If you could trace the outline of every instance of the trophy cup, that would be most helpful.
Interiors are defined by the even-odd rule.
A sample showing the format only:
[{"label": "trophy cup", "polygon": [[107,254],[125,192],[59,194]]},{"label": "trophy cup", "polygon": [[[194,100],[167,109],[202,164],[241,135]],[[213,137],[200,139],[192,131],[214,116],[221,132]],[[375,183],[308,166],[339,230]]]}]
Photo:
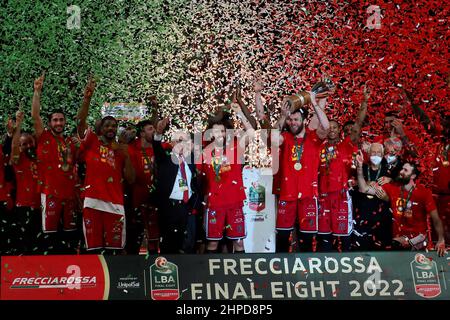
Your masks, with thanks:
[{"label": "trophy cup", "polygon": [[[306,91],[302,91],[297,94],[286,96],[284,100],[287,100],[290,105],[290,110],[292,112],[302,107],[311,103],[310,93]],[[333,83],[330,79],[327,78],[315,84],[311,90],[311,92],[315,93],[317,98],[322,98],[328,96],[328,94],[333,92],[335,87]]]}]

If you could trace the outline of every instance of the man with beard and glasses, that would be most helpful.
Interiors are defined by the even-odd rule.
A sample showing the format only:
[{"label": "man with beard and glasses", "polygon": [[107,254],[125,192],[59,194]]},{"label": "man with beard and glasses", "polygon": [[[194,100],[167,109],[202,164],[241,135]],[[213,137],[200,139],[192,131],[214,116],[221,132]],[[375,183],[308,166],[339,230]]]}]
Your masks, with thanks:
[{"label": "man with beard and glasses", "polygon": [[10,162],[14,169],[16,184],[16,195],[15,216],[17,223],[17,234],[15,236],[17,240],[16,246],[18,246],[18,253],[26,254],[39,253],[39,246],[38,235],[40,232],[41,220],[40,211],[40,196],[37,189],[38,183],[36,149],[35,142],[33,136],[28,133],[21,133],[21,127],[23,120],[25,114],[21,111],[16,112],[16,127],[13,135],[11,159]]},{"label": "man with beard and glasses", "polygon": [[315,93],[311,93],[311,98],[315,114],[317,127],[310,126],[306,127],[308,111],[302,107],[293,111],[289,110],[288,101],[284,102],[282,106],[282,115],[278,122],[280,129],[286,122],[288,130],[279,134],[272,142],[276,146],[280,146],[279,198],[276,224],[277,236],[276,241],[276,252],[288,252],[290,246],[289,239],[297,218],[299,225],[300,233],[298,237],[300,251],[312,251],[313,236],[318,232],[318,178],[319,156],[323,138],[327,136],[330,125],[324,110],[326,102],[326,96],[316,101]]},{"label": "man with beard and glasses", "polygon": [[[71,247],[76,240],[76,193],[77,175],[74,156],[76,152],[76,146],[64,133],[66,119],[63,110],[53,110],[48,117],[48,128],[44,128],[43,122],[40,113],[40,100],[44,79],[43,75],[34,81],[34,92],[32,104],[32,116],[37,143],[38,177],[39,192],[41,193],[42,223],[42,229],[49,241],[48,245],[50,249],[54,246],[54,252],[69,253],[73,251]],[[91,78],[85,90],[83,104],[89,105],[95,87],[95,83]],[[61,229],[71,233],[60,234]]]},{"label": "man with beard and glasses", "polygon": [[418,250],[425,249],[428,229],[427,220],[427,216],[430,216],[438,236],[438,240],[435,246],[439,256],[443,256],[445,252],[445,244],[443,224],[439,217],[437,209],[430,190],[415,182],[420,172],[417,168],[417,164],[410,162],[405,162],[397,178],[397,184],[386,184],[381,187],[371,186],[367,185],[364,179],[362,170],[363,160],[363,156],[360,151],[357,157],[358,167],[358,184],[361,191],[371,195],[375,195],[382,200],[390,202],[393,213],[393,237],[392,248],[395,250],[405,249]]}]

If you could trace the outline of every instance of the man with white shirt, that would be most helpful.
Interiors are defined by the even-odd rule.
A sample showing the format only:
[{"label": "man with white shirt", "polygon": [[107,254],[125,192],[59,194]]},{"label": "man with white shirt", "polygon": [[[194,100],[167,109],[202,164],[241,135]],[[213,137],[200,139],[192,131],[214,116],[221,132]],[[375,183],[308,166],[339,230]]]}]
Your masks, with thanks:
[{"label": "man with white shirt", "polygon": [[188,133],[180,132],[174,134],[172,142],[173,147],[171,152],[163,147],[161,143],[161,136],[168,123],[168,119],[164,119],[157,124],[157,132],[154,137],[153,145],[156,162],[156,173],[155,188],[157,205],[159,210],[160,224],[160,228],[162,240],[160,245],[161,253],[189,253],[193,252],[195,241],[195,232],[196,218],[201,206],[200,188],[192,151],[193,147],[192,139]]}]

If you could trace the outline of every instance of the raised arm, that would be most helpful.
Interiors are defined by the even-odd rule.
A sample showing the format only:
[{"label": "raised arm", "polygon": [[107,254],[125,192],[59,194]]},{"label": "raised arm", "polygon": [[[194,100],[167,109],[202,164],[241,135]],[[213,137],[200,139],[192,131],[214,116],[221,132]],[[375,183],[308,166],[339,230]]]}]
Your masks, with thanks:
[{"label": "raised arm", "polygon": [[162,139],[162,135],[166,129],[169,122],[169,118],[165,118],[159,121],[158,120],[157,126],[152,145],[153,145],[153,148],[155,155],[156,162],[164,162],[171,158],[167,156],[163,148],[161,143]]},{"label": "raised arm", "polygon": [[241,110],[243,115],[244,115],[248,122],[255,131],[257,127],[257,122],[256,120],[251,114],[248,108],[244,102],[243,103],[242,97],[241,90],[239,86],[236,90],[235,95],[232,95],[236,97],[234,98],[233,96],[233,103],[235,99],[239,106]]},{"label": "raised arm", "polygon": [[358,144],[360,136],[361,129],[365,118],[367,114],[367,112],[368,100],[370,96],[370,92],[365,84],[364,89],[364,99],[361,105],[354,125],[351,131],[350,137],[352,141],[354,144]]},{"label": "raised arm", "polygon": [[85,133],[88,127],[87,124],[87,118],[88,116],[90,103],[95,89],[96,83],[93,77],[91,76],[87,84],[84,92],[84,96],[82,104],[78,112],[77,116],[78,122],[77,127],[77,131],[80,138],[82,139],[85,137]]},{"label": "raised arm", "polygon": [[24,113],[20,110],[16,112],[16,126],[13,134],[12,141],[12,147],[10,164],[13,165],[18,163],[19,162],[20,154],[20,145],[21,127],[24,117]]},{"label": "raised arm", "polygon": [[263,89],[263,85],[262,81],[260,77],[256,78],[254,84],[255,98],[255,102],[257,118],[260,120],[261,128],[264,129],[271,129],[270,118],[269,116],[265,111],[262,101],[262,97],[261,92]]},{"label": "raised arm", "polygon": [[402,90],[405,95],[407,100],[410,102],[414,115],[418,117],[424,128],[429,134],[437,134],[437,132],[436,127],[434,123],[422,109],[416,104],[414,104],[413,99],[411,93],[402,87]]},{"label": "raised arm", "polygon": [[34,91],[32,103],[32,107],[31,114],[34,124],[34,128],[36,137],[39,138],[44,130],[44,127],[42,119],[40,115],[40,102],[43,84],[45,76],[45,71],[41,76],[34,81]]},{"label": "raised arm", "polygon": [[312,92],[310,92],[311,101],[312,103],[315,114],[317,117],[319,126],[316,129],[317,134],[321,139],[325,139],[328,134],[330,126],[328,118],[325,112],[324,111],[326,104],[327,97],[321,98],[317,101],[316,99],[316,95]]}]

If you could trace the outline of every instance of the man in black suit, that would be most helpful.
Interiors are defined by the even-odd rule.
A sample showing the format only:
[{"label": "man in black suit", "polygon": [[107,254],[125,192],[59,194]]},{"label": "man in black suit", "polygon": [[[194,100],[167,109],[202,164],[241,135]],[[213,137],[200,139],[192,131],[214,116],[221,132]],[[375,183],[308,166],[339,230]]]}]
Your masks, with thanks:
[{"label": "man in black suit", "polygon": [[199,181],[193,154],[193,143],[191,137],[188,133],[177,133],[172,143],[173,147],[171,152],[164,149],[161,143],[162,134],[168,123],[168,119],[164,119],[159,122],[157,126],[157,132],[154,137],[153,145],[156,162],[156,203],[159,209],[160,227],[162,239],[161,244],[161,253],[194,253],[195,239],[195,232],[197,221],[197,216],[201,216],[201,199]]}]

